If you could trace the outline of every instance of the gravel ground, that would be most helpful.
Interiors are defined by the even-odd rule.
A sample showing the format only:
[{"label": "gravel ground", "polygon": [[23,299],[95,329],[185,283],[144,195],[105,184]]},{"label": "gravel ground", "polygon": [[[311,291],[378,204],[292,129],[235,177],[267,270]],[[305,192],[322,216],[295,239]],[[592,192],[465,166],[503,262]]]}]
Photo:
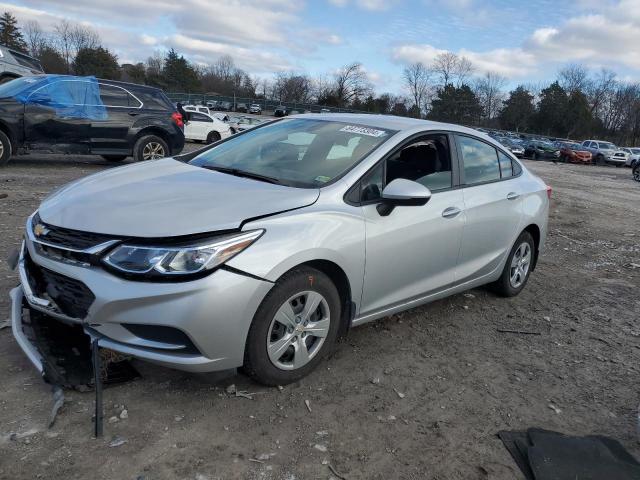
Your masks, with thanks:
[{"label": "gravel ground", "polygon": [[[40,380],[6,328],[0,332],[0,478],[101,479],[323,479],[343,477],[349,479],[521,479],[518,469],[495,435],[498,430],[541,427],[573,434],[603,433],[621,441],[636,457],[640,457],[636,423],[639,394],[640,325],[640,230],[640,185],[632,181],[629,169],[524,162],[554,188],[547,249],[523,294],[513,299],[498,298],[484,289],[477,289],[352,330],[329,359],[303,381],[280,389],[258,386],[243,376],[190,375],[137,362],[142,379],[105,390],[106,418],[118,416],[118,421],[106,422],[104,439],[92,439],[92,393],[69,392],[54,428],[45,428],[52,402],[49,388]],[[33,155],[16,160],[0,173],[0,324],[9,314],[8,290],[18,282],[4,260],[21,238],[24,219],[50,190],[74,179],[112,166],[92,158],[41,157]],[[498,328],[540,332],[540,336],[499,333]],[[226,393],[230,383],[238,390],[256,394],[250,399]],[[127,443],[109,447],[115,436]],[[119,418],[124,407],[128,418]]]}]

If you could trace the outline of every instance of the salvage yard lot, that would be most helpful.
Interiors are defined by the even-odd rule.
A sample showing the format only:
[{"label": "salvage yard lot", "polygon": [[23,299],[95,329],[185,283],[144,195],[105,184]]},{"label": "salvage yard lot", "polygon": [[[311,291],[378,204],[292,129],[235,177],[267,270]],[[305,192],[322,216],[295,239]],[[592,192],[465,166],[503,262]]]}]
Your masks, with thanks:
[{"label": "salvage yard lot", "polygon": [[[193,479],[235,478],[296,479],[336,478],[329,466],[347,479],[485,479],[521,479],[519,471],[494,433],[504,429],[546,428],[572,434],[603,433],[619,440],[636,457],[640,456],[636,431],[640,373],[640,185],[632,181],[629,169],[525,161],[526,165],[554,188],[547,248],[525,290],[517,297],[504,300],[481,288],[354,329],[339,344],[334,354],[306,379],[281,389],[261,387],[240,375],[222,379],[214,375],[192,375],[138,363],[143,379],[105,390],[106,420],[127,408],[128,418],[105,424],[104,439],[92,439],[92,393],[67,392],[67,401],[52,430],[45,429],[51,405],[50,390],[38,377],[6,328],[0,331],[0,478]],[[113,166],[94,158],[47,157],[34,155],[16,159],[0,172],[0,323],[9,316],[9,291],[17,282],[17,275],[9,270],[5,258],[19,243],[25,219],[49,191],[76,178]],[[256,394],[251,399],[226,392],[232,382],[238,390]],[[115,435],[127,440],[122,446],[108,447]],[[535,334],[502,333],[497,330],[520,330]]]}]

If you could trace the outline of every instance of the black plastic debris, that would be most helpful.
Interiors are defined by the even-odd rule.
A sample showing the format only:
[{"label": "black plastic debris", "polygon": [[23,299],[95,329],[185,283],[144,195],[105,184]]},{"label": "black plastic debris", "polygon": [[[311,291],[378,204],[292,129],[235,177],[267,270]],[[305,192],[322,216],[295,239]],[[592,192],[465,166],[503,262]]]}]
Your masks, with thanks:
[{"label": "black plastic debris", "polygon": [[596,435],[580,437],[569,436],[556,432],[533,428],[523,432],[500,431],[498,435],[527,480],[636,480],[640,479],[640,464],[624,448],[618,441],[604,436]]}]

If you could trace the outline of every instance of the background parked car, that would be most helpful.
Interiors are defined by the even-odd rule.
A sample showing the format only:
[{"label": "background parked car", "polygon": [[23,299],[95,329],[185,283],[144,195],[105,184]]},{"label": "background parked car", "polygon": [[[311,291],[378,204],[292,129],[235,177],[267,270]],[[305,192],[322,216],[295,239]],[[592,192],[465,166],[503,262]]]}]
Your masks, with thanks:
[{"label": "background parked car", "polygon": [[246,104],[244,103],[237,103],[236,106],[235,111],[241,113],[248,113],[248,108]]},{"label": "background parked car", "polygon": [[505,137],[500,137],[496,139],[507,148],[517,157],[520,158],[524,157],[525,151],[524,147],[519,143],[509,138]]},{"label": "background parked car", "polygon": [[627,161],[626,161],[625,165],[632,168],[637,164],[640,159],[640,148],[632,147],[626,147],[622,148],[622,150],[628,153]]},{"label": "background parked car", "polygon": [[232,107],[232,103],[227,101],[221,101],[216,103],[215,109],[219,111],[231,111]]},{"label": "background parked car", "polygon": [[208,115],[212,115],[213,114],[213,110],[206,106],[198,105],[200,106],[192,105],[188,105],[183,107],[187,112],[197,112],[204,113]]},{"label": "background parked car", "polygon": [[93,77],[81,77],[61,75],[40,75],[31,77],[22,77],[0,85],[0,165],[6,164],[17,150],[39,150],[57,153],[82,154],[97,154],[110,161],[120,161],[131,155],[137,160],[155,159],[180,153],[184,145],[183,120],[165,94],[157,88],[107,80],[97,80]]},{"label": "background parked car", "polygon": [[4,83],[19,77],[36,75],[44,73],[42,66],[38,60],[28,55],[0,44],[0,83]]},{"label": "background parked car", "polygon": [[232,133],[229,125],[215,117],[206,113],[191,111],[189,121],[185,123],[184,132],[185,138],[189,140],[204,141],[208,144],[213,143],[222,139],[229,137]]},{"label": "background parked car", "polygon": [[589,151],[584,149],[579,143],[570,143],[566,142],[561,144],[560,149],[560,157],[561,161],[572,163],[592,164],[592,155]]},{"label": "background parked car", "polygon": [[262,107],[258,104],[254,104],[251,104],[249,108],[249,113],[256,114],[261,114],[262,112]]},{"label": "background parked car", "polygon": [[525,145],[525,151],[524,156],[528,158],[532,158],[536,160],[541,159],[553,159],[558,158],[560,154],[559,150],[555,147],[548,141],[536,140],[529,140]]},{"label": "background parked car", "polygon": [[280,105],[274,109],[274,116],[277,117],[283,117],[289,114],[286,106]]},{"label": "background parked car", "polygon": [[592,153],[594,163],[599,164],[611,163],[618,165],[624,165],[627,159],[626,156],[614,157],[614,154],[619,151],[618,147],[609,142],[598,140],[586,140],[582,142],[582,148]]}]

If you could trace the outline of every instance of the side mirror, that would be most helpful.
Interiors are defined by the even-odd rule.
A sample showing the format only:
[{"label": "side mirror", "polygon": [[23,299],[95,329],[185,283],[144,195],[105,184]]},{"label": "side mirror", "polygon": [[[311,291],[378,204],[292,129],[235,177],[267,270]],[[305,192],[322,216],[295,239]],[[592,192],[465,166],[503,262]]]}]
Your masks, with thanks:
[{"label": "side mirror", "polygon": [[432,196],[431,191],[425,186],[417,182],[405,179],[395,179],[386,186],[382,192],[382,202],[377,207],[378,213],[382,216],[386,216],[390,214],[396,206],[421,206],[426,204]]}]

